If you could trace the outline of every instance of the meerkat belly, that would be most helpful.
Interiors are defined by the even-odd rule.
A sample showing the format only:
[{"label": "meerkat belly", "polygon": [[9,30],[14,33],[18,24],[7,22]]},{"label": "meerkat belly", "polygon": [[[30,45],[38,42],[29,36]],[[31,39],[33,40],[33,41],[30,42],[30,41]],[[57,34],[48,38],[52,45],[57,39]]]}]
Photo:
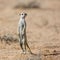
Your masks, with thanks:
[{"label": "meerkat belly", "polygon": [[24,25],[22,25],[22,30],[21,28],[22,31],[21,32],[23,36],[25,32]]},{"label": "meerkat belly", "polygon": [[25,33],[24,24],[22,24],[20,28],[20,37],[21,35],[23,39],[25,35]]},{"label": "meerkat belly", "polygon": [[20,28],[19,31],[20,29],[20,34],[23,34],[24,32],[23,28],[24,30],[24,25],[22,24],[20,24]]}]

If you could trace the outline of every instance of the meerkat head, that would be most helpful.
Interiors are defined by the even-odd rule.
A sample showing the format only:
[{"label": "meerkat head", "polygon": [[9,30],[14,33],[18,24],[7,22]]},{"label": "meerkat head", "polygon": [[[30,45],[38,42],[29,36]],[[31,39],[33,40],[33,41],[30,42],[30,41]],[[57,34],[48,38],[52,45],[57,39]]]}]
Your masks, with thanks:
[{"label": "meerkat head", "polygon": [[27,15],[27,13],[23,12],[19,14],[21,18],[25,18]]}]

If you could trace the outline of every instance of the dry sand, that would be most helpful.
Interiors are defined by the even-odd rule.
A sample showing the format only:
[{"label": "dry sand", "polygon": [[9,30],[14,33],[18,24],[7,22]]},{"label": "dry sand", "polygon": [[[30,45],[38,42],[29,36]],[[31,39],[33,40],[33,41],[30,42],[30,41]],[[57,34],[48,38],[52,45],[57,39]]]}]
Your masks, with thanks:
[{"label": "dry sand", "polygon": [[[27,37],[28,43],[33,53],[38,54],[35,56],[36,55],[32,55],[28,53],[26,55],[22,54],[21,53],[21,49],[19,45],[19,42],[13,43],[15,42],[11,43],[10,44],[10,45],[5,43],[4,41],[2,42],[0,42],[0,60],[60,60],[60,9],[44,9],[46,8],[40,9],[14,9],[10,8],[6,7],[8,8],[0,9],[0,36],[4,35],[5,34],[9,34],[7,33],[14,35],[16,35],[17,37],[18,33],[17,29],[19,18],[19,13],[23,11],[24,11],[28,14],[26,18],[27,28]],[[51,6],[52,8],[54,7],[52,6]]]}]

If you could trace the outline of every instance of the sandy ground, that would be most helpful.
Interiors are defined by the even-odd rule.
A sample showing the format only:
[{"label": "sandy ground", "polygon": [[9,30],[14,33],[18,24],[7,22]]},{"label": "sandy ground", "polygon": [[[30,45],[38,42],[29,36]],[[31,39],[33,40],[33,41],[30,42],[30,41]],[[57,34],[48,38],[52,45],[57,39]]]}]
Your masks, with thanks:
[{"label": "sandy ground", "polygon": [[21,49],[19,45],[19,42],[13,43],[15,42],[11,43],[9,44],[11,45],[4,43],[6,42],[0,42],[0,60],[60,60],[60,9],[55,9],[57,10],[53,9],[16,9],[7,8],[3,9],[0,9],[0,36],[4,35],[5,34],[9,34],[16,35],[17,37],[18,33],[17,29],[19,18],[19,13],[21,13],[23,11],[27,13],[28,14],[26,18],[27,28],[27,37],[28,43],[30,47],[32,52],[35,54],[38,54],[36,55],[32,55],[28,53],[26,55],[22,54],[21,53]]}]

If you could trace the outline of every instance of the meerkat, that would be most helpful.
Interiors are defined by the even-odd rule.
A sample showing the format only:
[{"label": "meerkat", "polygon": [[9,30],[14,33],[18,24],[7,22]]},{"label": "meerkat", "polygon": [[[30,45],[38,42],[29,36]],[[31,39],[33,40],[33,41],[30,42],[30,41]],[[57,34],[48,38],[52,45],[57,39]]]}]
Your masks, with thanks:
[{"label": "meerkat", "polygon": [[30,53],[32,53],[29,46],[27,42],[26,29],[26,23],[25,19],[27,15],[27,13],[23,12],[20,14],[19,13],[20,17],[20,18],[18,26],[19,38],[21,48],[24,54],[25,52],[26,54],[26,48],[28,48]]}]

